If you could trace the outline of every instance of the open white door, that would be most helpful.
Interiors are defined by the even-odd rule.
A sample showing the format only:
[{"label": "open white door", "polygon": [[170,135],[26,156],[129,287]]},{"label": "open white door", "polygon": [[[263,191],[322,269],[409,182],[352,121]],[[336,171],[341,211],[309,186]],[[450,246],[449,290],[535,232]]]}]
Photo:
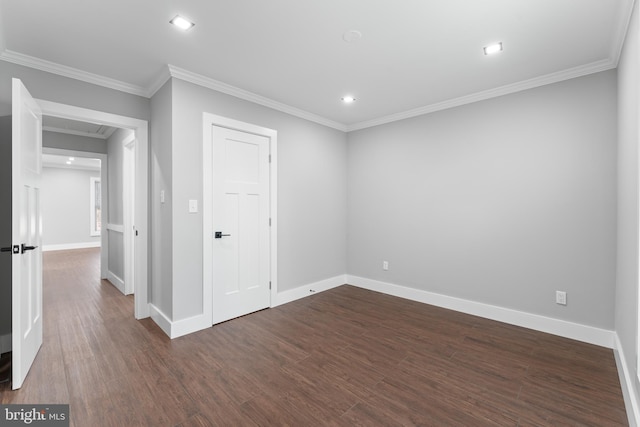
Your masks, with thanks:
[{"label": "open white door", "polygon": [[13,78],[12,85],[12,386],[14,390],[21,387],[42,343],[43,337],[42,302],[42,253],[41,249],[42,229],[40,198],[42,143],[42,115],[39,107],[20,80]]}]

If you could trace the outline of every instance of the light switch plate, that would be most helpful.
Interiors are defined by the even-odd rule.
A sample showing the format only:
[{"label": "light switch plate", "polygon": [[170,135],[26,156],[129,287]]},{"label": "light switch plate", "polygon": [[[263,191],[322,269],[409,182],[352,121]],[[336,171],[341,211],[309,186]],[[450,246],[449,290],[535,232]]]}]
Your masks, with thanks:
[{"label": "light switch plate", "polygon": [[198,201],[196,200],[189,200],[189,213],[197,213],[198,211]]}]

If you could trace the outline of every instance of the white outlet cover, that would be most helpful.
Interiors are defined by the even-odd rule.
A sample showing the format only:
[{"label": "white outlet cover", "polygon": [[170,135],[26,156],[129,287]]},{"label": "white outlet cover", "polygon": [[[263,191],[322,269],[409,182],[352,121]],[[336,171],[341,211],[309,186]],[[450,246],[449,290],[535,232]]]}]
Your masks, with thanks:
[{"label": "white outlet cover", "polygon": [[198,201],[196,200],[189,200],[189,213],[197,213],[198,211]]}]

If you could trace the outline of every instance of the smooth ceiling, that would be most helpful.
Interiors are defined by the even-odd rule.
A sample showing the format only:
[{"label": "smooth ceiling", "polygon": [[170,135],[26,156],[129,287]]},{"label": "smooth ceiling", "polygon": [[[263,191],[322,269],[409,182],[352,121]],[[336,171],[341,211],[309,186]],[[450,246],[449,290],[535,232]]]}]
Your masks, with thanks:
[{"label": "smooth ceiling", "polygon": [[[169,65],[215,85],[224,85],[309,115],[337,128],[354,129],[616,67],[634,0],[371,0],[236,0],[232,1],[82,0],[0,0],[0,60],[35,63],[44,60],[127,84],[125,90],[150,96],[168,76]],[[197,25],[185,33],[167,23],[176,13],[192,19]],[[483,55],[483,47],[497,41],[503,42],[504,52],[490,57]],[[343,41],[344,32],[358,29],[363,38],[350,43]],[[345,94],[354,95],[358,101],[347,106],[340,101]]]}]

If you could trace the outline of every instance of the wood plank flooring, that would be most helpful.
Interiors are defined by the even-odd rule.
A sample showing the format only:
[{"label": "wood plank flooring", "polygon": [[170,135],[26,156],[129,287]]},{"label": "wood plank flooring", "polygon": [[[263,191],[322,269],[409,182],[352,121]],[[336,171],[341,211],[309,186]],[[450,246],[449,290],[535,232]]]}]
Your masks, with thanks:
[{"label": "wood plank flooring", "polygon": [[21,391],[11,392],[7,384],[0,385],[0,403],[69,403],[73,426],[413,426],[625,426],[627,420],[614,358],[611,350],[347,286],[343,286],[283,306],[258,312],[172,341],[149,319],[137,321],[133,318],[133,297],[123,297],[109,282],[99,280],[99,250],[90,249],[44,253],[44,344]]}]

